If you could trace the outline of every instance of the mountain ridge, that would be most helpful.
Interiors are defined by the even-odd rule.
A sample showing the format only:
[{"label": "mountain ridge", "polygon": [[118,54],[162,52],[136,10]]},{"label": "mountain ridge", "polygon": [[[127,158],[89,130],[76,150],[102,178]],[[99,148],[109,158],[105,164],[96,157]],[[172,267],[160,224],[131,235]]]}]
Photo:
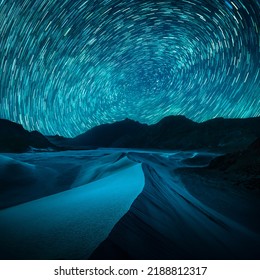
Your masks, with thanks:
[{"label": "mountain ridge", "polygon": [[9,152],[19,153],[29,151],[32,149],[54,149],[57,147],[50,142],[47,138],[37,131],[32,131],[30,132],[24,129],[22,125],[5,119],[0,119],[0,152],[8,153]]},{"label": "mountain ridge", "polygon": [[241,119],[231,119],[217,118],[198,123],[180,115],[181,116],[168,116],[162,119],[158,123],[150,125],[143,124],[133,120],[127,119],[113,123],[99,125],[73,138],[66,138],[58,135],[52,136],[45,136],[36,131],[30,132],[26,130],[20,125],[7,120],[0,119],[0,152],[22,152],[26,151],[32,147],[41,149],[48,148],[52,148],[58,150],[93,149],[101,147],[106,148],[131,148],[185,150],[203,149],[221,152],[232,152],[247,148],[252,143],[260,136],[260,117]]},{"label": "mountain ridge", "polygon": [[227,151],[233,151],[245,148],[260,136],[260,117],[243,119],[229,119],[219,118],[206,121],[202,123],[195,122],[183,116],[169,116],[164,118],[157,123],[152,125],[142,124],[136,121],[127,119],[110,124],[106,124],[95,127],[76,137],[67,140],[67,144],[73,146],[84,146],[124,148],[168,149],[182,149],[186,150],[195,149],[211,149]]}]

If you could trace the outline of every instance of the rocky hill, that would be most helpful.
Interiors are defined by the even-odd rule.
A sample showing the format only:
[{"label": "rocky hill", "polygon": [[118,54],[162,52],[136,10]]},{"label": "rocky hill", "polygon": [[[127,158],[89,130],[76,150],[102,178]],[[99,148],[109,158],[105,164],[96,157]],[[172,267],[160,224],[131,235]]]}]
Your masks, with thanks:
[{"label": "rocky hill", "polygon": [[[152,125],[142,124],[138,122],[128,119],[110,124],[106,124],[95,127],[80,135],[71,139],[66,139],[62,138],[60,145],[65,145],[73,147],[79,146],[84,147],[107,147],[130,148],[170,149],[192,150],[193,149],[204,149],[223,152],[231,152],[246,148],[251,143],[260,137],[260,118],[234,119],[226,119],[220,118],[214,119],[201,123],[197,123],[190,120],[183,116],[170,116],[163,119],[156,124]],[[54,144],[59,144],[57,140]]]},{"label": "rocky hill", "polygon": [[30,132],[24,129],[22,125],[4,119],[0,119],[0,152],[8,153],[11,152],[17,152],[15,153],[24,152],[33,149],[51,149],[55,148],[55,145],[51,143],[40,133],[36,131]]}]

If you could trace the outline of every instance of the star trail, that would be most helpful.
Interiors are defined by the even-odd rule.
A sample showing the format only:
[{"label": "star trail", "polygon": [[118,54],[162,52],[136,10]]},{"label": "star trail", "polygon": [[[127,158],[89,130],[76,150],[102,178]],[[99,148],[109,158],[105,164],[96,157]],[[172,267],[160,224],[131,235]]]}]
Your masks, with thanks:
[{"label": "star trail", "polygon": [[202,121],[216,117],[225,117],[240,118],[260,115],[260,51],[259,47],[260,11],[260,2],[256,0],[171,0],[146,1],[134,0],[86,0],[11,0],[0,0],[0,117],[21,123],[29,130],[37,130],[45,134],[59,134],[65,136],[75,136],[97,125],[123,119],[127,117],[141,122],[151,124],[168,115],[183,115],[196,121]]}]

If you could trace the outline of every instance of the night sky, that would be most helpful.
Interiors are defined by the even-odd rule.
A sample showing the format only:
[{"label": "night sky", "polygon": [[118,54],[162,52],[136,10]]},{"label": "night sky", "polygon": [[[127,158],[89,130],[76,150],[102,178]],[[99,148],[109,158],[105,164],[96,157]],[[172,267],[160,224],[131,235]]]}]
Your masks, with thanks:
[{"label": "night sky", "polygon": [[6,118],[23,124],[26,129],[39,131],[45,134],[58,134],[66,136],[74,136],[100,124],[128,118],[151,124],[168,115],[183,115],[196,121],[202,121],[216,117],[247,117],[260,115],[260,53],[259,46],[260,14],[260,2],[256,0],[178,0],[174,1],[162,0],[145,1],[137,0],[87,0],[0,0],[0,118]]}]

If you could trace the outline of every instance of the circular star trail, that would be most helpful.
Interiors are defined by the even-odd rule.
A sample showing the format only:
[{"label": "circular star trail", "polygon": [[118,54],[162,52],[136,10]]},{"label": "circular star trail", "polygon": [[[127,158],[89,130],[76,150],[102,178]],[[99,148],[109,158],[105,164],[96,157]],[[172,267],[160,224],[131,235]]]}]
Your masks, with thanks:
[{"label": "circular star trail", "polygon": [[171,0],[146,1],[134,0],[111,1],[83,0],[0,0],[0,116],[20,123],[30,130],[38,130],[45,134],[58,134],[72,137],[100,124],[128,118],[151,124],[168,115],[183,115],[196,121],[202,121],[219,116],[232,118],[256,116],[260,115],[260,52],[259,48],[260,8],[259,0]]}]

